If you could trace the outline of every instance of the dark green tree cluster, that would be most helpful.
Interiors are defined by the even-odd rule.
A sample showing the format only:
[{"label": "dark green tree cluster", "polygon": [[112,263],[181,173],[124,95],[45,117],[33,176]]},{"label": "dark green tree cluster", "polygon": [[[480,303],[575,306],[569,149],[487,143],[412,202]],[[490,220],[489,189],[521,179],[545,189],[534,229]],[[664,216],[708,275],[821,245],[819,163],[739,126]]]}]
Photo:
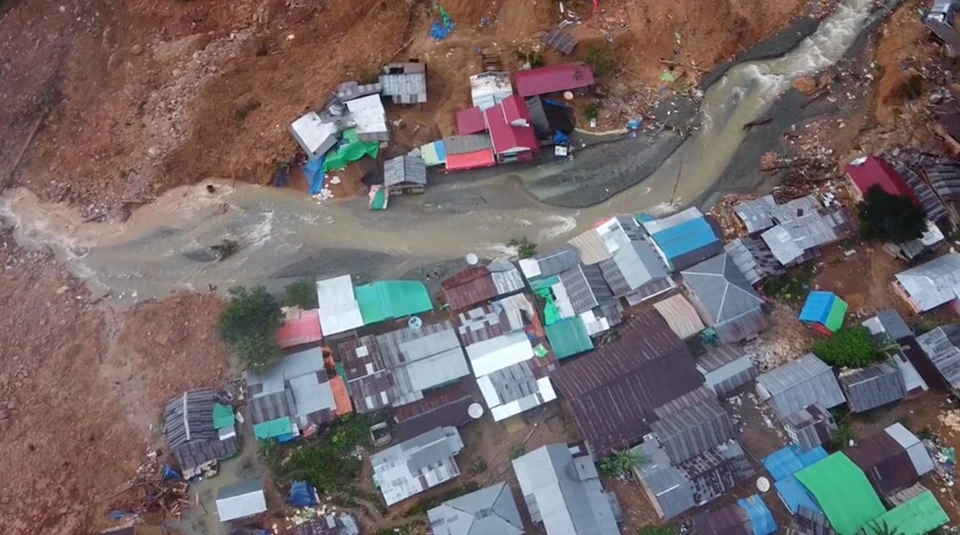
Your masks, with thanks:
[{"label": "dark green tree cluster", "polygon": [[277,342],[277,333],[282,324],[282,316],[279,303],[263,286],[257,286],[251,289],[240,287],[231,288],[228,293],[229,300],[220,317],[219,332],[220,338],[231,344],[243,363],[248,369],[259,370],[281,355],[281,350]]}]

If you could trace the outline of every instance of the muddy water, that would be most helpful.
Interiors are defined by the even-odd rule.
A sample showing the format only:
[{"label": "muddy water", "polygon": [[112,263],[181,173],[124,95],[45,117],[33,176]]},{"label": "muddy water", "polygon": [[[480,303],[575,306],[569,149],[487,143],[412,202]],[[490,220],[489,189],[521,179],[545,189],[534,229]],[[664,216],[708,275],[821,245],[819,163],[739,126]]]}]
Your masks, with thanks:
[{"label": "muddy water", "polygon": [[[322,205],[295,192],[212,181],[217,191],[210,195],[203,184],[171,191],[152,205],[141,208],[125,223],[83,222],[78,213],[60,206],[42,204],[27,190],[11,190],[0,197],[0,218],[16,227],[17,238],[23,245],[48,246],[80,277],[123,303],[167,294],[171,291],[257,283],[278,284],[304,275],[329,275],[351,272],[363,279],[396,276],[421,266],[458,257],[470,252],[488,256],[504,250],[509,238],[526,235],[543,249],[556,245],[606,215],[642,211],[668,213],[713,187],[746,136],[741,125],[761,117],[796,78],[817,73],[841,58],[865,26],[873,0],[843,0],[833,15],[824,20],[816,32],[783,57],[736,65],[706,91],[702,104],[703,128],[685,141],[656,171],[638,185],[584,211],[564,209],[544,205],[537,200],[539,181],[569,170],[556,164],[521,170],[502,167],[504,174],[473,179],[439,178],[422,197],[392,199],[388,211],[370,213],[361,198]],[[223,262],[213,262],[208,246],[230,238],[242,244],[238,253]]]}]

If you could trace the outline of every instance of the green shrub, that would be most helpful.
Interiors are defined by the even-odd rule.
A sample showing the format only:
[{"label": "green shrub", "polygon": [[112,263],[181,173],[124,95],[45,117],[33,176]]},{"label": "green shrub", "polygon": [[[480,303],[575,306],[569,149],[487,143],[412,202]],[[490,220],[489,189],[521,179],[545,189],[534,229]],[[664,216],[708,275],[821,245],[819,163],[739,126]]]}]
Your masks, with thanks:
[{"label": "green shrub", "polygon": [[879,360],[883,355],[880,348],[866,328],[858,325],[854,327],[844,327],[829,337],[820,339],[813,345],[812,352],[828,364],[840,367],[859,368],[871,365]]},{"label": "green shrub", "polygon": [[282,317],[279,304],[273,296],[269,294],[263,286],[256,286],[251,290],[241,287],[231,288],[228,293],[230,298],[220,317],[219,332],[221,339],[233,345],[244,365],[253,370],[261,369],[273,359],[282,355],[276,340],[277,333],[282,323]]},{"label": "green shrub", "polygon": [[305,309],[314,309],[318,307],[318,301],[316,283],[311,280],[305,280],[292,283],[285,287],[284,306],[296,306]]},{"label": "green shrub", "polygon": [[601,460],[600,465],[601,472],[608,477],[624,477],[630,475],[636,466],[644,462],[644,460],[637,450],[623,449],[614,452]]},{"label": "green shrub", "polygon": [[537,244],[530,242],[526,236],[523,236],[520,240],[514,239],[510,240],[507,245],[516,249],[518,257],[521,259],[529,258],[533,256],[537,253]]},{"label": "green shrub", "polygon": [[592,67],[595,76],[600,77],[610,74],[614,70],[615,62],[612,50],[609,46],[603,45],[593,45],[588,48],[587,53],[583,59],[583,62]]}]

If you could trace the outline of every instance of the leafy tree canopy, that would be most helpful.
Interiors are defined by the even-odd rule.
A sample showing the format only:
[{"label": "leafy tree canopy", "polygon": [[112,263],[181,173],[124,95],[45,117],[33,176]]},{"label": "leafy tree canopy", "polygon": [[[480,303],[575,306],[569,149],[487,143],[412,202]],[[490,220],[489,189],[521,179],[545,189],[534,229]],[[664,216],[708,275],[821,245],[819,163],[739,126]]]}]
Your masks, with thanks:
[{"label": "leafy tree canopy", "polygon": [[260,369],[274,358],[280,356],[281,352],[276,340],[277,333],[282,323],[282,318],[279,302],[261,286],[256,286],[251,290],[241,287],[234,287],[229,290],[230,299],[220,317],[219,332],[221,339],[233,345],[244,364],[253,369]]},{"label": "leafy tree canopy", "polygon": [[316,287],[316,283],[311,280],[305,280],[292,283],[285,287],[284,305],[289,306],[297,306],[303,309],[314,309],[318,307],[318,300]]},{"label": "leafy tree canopy", "polygon": [[831,337],[818,340],[814,345],[812,351],[825,362],[834,366],[856,368],[868,366],[879,360],[882,356],[881,349],[873,339],[870,333],[865,327],[857,326],[849,328],[845,327],[834,333]]},{"label": "leafy tree canopy", "polygon": [[886,241],[897,243],[920,238],[926,230],[925,211],[914,203],[911,198],[901,195],[892,195],[883,190],[879,185],[875,185],[867,190],[862,201],[857,205],[860,221],[860,232],[863,239],[869,241]]}]

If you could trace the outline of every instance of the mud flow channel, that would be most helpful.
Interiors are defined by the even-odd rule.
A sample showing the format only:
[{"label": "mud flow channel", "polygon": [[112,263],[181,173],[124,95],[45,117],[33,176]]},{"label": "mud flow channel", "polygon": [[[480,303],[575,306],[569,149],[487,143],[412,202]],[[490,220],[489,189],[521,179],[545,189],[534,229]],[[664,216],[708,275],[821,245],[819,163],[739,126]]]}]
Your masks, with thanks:
[{"label": "mud flow channel", "polygon": [[[17,241],[26,246],[48,246],[79,277],[120,303],[167,295],[170,291],[262,283],[275,288],[297,277],[330,275],[349,272],[362,279],[397,276],[424,265],[463,256],[470,252],[488,256],[503,250],[508,239],[525,235],[547,250],[612,213],[668,212],[690,202],[715,185],[746,136],[741,126],[764,115],[780,95],[799,77],[815,74],[839,60],[867,25],[874,0],[843,0],[834,13],[793,50],[778,58],[737,64],[706,91],[701,107],[703,127],[687,139],[647,179],[600,204],[581,210],[554,208],[538,201],[538,184],[550,176],[571,172],[571,168],[552,165],[517,171],[504,166],[502,175],[466,180],[437,178],[424,196],[392,199],[388,211],[368,212],[364,198],[320,205],[299,193],[274,188],[237,185],[213,179],[199,185],[172,190],[152,204],[139,209],[124,223],[84,222],[80,214],[64,206],[40,203],[31,192],[21,189],[8,190],[0,199],[0,219],[14,227]],[[209,247],[227,238],[241,243],[237,254],[216,263]],[[211,194],[205,185],[217,185]]]}]

